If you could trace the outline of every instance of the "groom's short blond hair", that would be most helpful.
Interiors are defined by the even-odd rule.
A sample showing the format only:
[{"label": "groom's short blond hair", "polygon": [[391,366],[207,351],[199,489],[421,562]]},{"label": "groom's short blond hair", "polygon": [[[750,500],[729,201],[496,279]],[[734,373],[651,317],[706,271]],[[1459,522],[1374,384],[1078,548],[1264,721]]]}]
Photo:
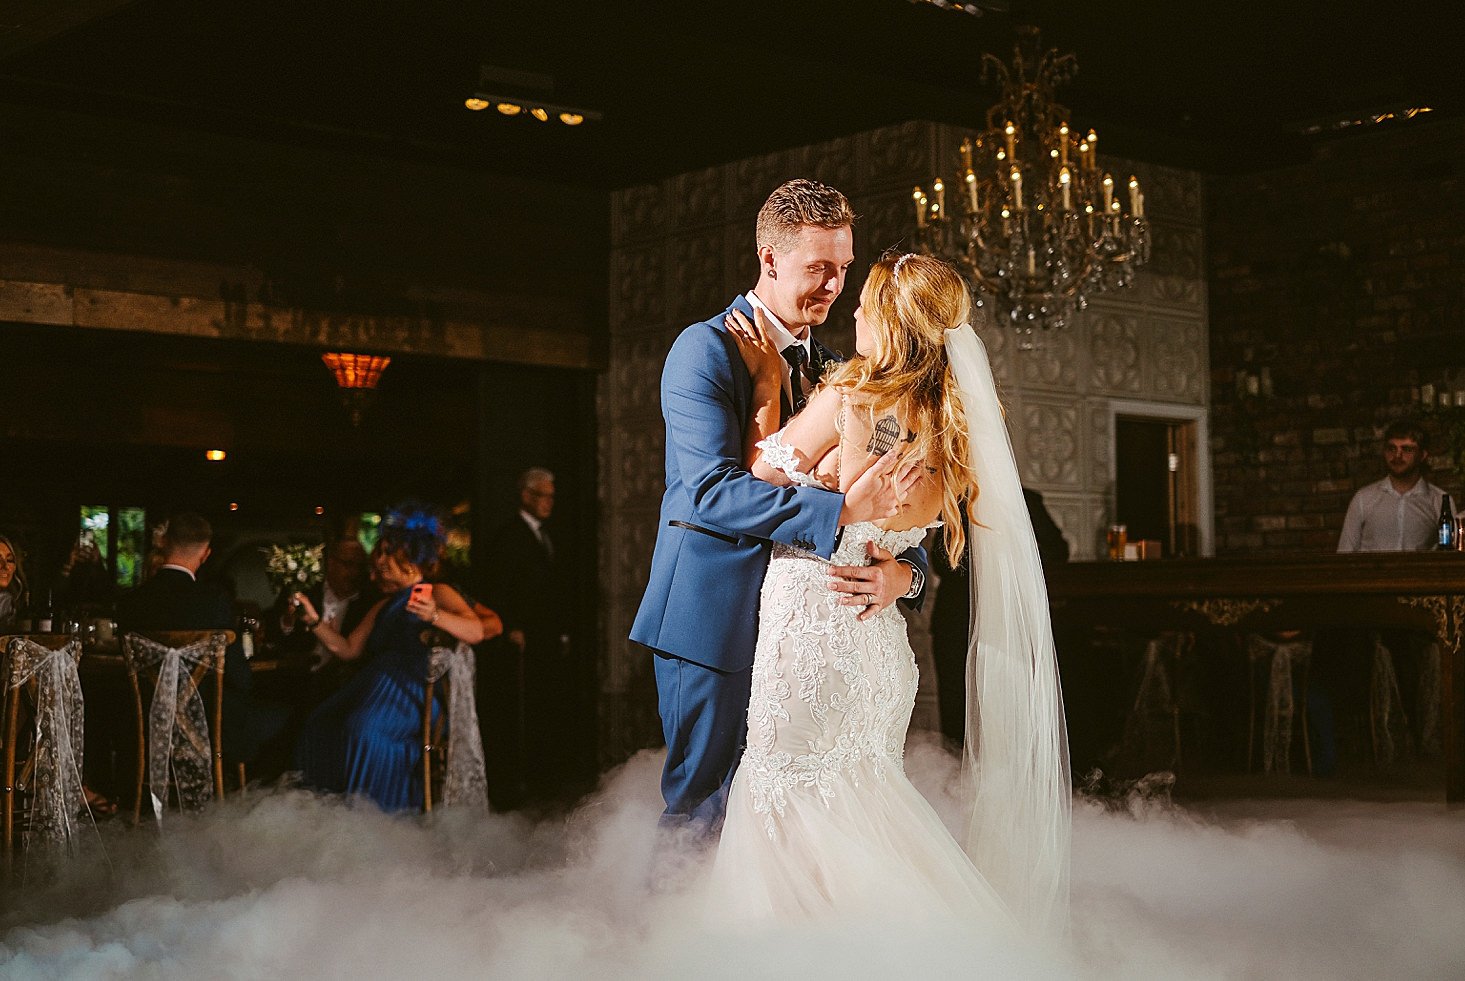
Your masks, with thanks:
[{"label": "groom's short blond hair", "polygon": [[759,210],[756,223],[756,246],[760,249],[766,245],[778,252],[785,252],[792,246],[800,228],[810,226],[830,229],[855,225],[856,216],[846,197],[836,189],[817,181],[805,179],[795,179],[787,182],[775,189]]}]

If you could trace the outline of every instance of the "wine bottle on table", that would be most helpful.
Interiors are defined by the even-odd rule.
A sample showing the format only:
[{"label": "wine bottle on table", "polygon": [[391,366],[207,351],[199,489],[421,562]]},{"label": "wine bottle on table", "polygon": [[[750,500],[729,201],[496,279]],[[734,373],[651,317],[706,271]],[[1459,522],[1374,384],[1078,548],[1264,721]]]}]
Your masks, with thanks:
[{"label": "wine bottle on table", "polygon": [[49,633],[53,631],[54,615],[54,609],[52,601],[52,590],[46,590],[45,599],[39,603],[33,612],[32,616],[34,631],[41,633]]}]

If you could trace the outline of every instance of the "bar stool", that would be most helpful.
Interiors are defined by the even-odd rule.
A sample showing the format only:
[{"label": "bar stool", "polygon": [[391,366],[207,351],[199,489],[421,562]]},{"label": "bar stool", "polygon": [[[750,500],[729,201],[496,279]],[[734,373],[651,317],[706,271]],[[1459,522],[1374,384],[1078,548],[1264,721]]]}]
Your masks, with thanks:
[{"label": "bar stool", "polygon": [[[1294,725],[1299,724],[1307,773],[1312,776],[1313,768],[1307,711],[1308,677],[1313,648],[1312,641],[1297,630],[1285,630],[1269,634],[1249,634],[1247,640],[1249,707],[1247,769],[1251,770],[1256,759],[1256,738],[1259,709],[1264,710],[1260,764],[1264,773],[1290,773]],[[1265,686],[1257,684],[1259,674],[1265,678]],[[1264,691],[1264,703],[1259,698],[1259,690]]]}]

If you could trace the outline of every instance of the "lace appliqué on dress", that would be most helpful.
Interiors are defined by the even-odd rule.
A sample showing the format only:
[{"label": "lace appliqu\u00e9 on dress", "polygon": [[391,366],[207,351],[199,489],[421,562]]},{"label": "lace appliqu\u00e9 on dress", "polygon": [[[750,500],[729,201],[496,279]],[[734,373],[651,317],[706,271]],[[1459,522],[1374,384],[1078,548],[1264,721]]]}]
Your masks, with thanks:
[{"label": "lace appliqu\u00e9 on dress", "polygon": [[824,484],[814,476],[799,470],[797,455],[793,448],[786,446],[783,442],[782,437],[784,430],[779,430],[755,445],[763,454],[763,462],[783,473],[794,485],[824,488]]},{"label": "lace appliqu\u00e9 on dress", "polygon": [[[778,839],[778,819],[785,815],[794,795],[808,794],[811,801],[828,805],[838,796],[841,784],[857,787],[867,777],[884,780],[889,769],[903,770],[904,737],[914,705],[917,679],[915,661],[901,613],[893,605],[867,621],[857,621],[857,608],[839,605],[827,582],[828,565],[810,554],[776,547],[761,598],[760,629],[752,675],[748,743],[742,763],[753,807],[770,839]],[[899,553],[921,542],[928,528],[887,531],[867,522],[846,527],[835,561],[845,564],[865,564],[867,541]]]}]

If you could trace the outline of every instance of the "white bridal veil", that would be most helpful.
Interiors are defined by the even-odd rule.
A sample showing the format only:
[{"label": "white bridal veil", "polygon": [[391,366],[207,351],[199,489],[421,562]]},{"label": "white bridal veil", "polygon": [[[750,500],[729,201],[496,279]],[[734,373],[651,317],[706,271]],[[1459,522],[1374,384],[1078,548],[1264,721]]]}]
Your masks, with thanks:
[{"label": "white bridal veil", "polygon": [[965,850],[1022,922],[1043,933],[1065,930],[1068,913],[1071,797],[1067,739],[1045,580],[985,347],[968,323],[946,332],[946,348],[963,401],[970,433],[970,465],[980,485],[969,540],[972,599],[967,668],[967,711],[963,778],[968,817]]}]

